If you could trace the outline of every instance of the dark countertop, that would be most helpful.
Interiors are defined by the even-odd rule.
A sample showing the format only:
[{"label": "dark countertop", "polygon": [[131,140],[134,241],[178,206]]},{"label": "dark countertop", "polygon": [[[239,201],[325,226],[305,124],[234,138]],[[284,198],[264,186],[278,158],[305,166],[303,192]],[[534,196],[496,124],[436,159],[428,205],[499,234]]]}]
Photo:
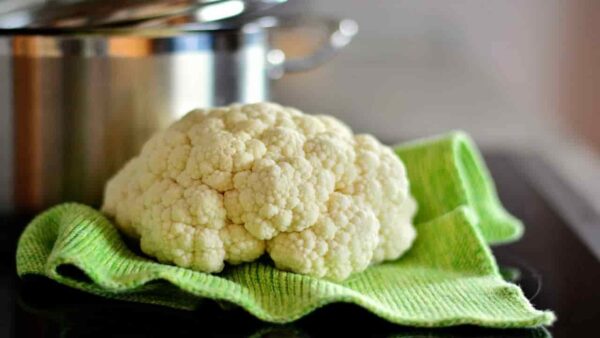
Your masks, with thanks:
[{"label": "dark countertop", "polygon": [[[493,154],[486,157],[496,182],[501,199],[509,211],[523,220],[526,226],[525,236],[517,243],[493,248],[501,267],[512,274],[536,308],[555,310],[558,320],[550,329],[520,330],[496,330],[465,327],[446,329],[411,329],[390,324],[355,306],[342,304],[327,306],[292,324],[280,326],[260,322],[241,310],[224,310],[211,303],[200,311],[188,312],[147,305],[108,300],[64,287],[46,279],[38,278],[22,281],[15,276],[14,257],[16,241],[21,228],[31,219],[31,215],[0,215],[0,331],[0,337],[99,337],[197,336],[199,332],[204,336],[304,337],[342,335],[389,337],[544,337],[548,336],[563,337],[588,336],[593,333],[600,318],[600,263],[574,232],[572,224],[548,203],[548,199],[524,172],[520,157],[504,154]],[[543,162],[537,161],[534,167],[541,172],[549,169]],[[600,220],[596,219],[596,225],[600,227]]]}]

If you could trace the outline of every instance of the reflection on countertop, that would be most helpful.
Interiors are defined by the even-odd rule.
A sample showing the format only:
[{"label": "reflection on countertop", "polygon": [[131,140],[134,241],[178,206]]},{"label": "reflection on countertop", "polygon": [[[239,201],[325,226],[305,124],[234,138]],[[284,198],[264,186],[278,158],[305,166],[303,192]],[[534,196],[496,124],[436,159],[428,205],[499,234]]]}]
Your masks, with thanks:
[{"label": "reflection on countertop", "polygon": [[371,336],[382,337],[550,337],[548,331],[542,328],[532,329],[506,330],[488,329],[473,327],[463,327],[443,329],[419,329],[403,327],[391,324],[355,306],[344,304],[336,304],[325,307],[292,324],[272,324],[262,322],[239,309],[223,308],[215,302],[208,302],[198,310],[193,312],[149,305],[110,300],[90,295],[65,287],[43,278],[31,278],[19,283],[19,290],[16,303],[16,337],[96,337],[119,336],[150,337],[201,336],[291,337]]}]

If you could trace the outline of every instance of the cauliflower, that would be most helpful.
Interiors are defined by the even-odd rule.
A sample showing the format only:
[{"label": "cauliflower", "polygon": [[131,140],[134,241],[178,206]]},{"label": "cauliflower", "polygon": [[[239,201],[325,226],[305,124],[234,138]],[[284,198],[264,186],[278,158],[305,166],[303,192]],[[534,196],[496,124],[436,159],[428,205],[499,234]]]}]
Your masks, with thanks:
[{"label": "cauliflower", "polygon": [[403,164],[390,148],[383,145],[370,135],[354,135],[348,127],[333,117],[307,115],[295,109],[271,103],[258,103],[192,111],[167,129],[156,134],[145,144],[140,154],[128,162],[107,184],[102,208],[125,234],[139,239],[142,251],[164,262],[204,272],[220,272],[226,263],[235,264],[254,261],[267,252],[278,268],[304,274],[336,280],[343,280],[353,273],[363,271],[371,264],[398,258],[411,246],[416,234],[411,222],[417,205],[409,193],[409,184]]}]

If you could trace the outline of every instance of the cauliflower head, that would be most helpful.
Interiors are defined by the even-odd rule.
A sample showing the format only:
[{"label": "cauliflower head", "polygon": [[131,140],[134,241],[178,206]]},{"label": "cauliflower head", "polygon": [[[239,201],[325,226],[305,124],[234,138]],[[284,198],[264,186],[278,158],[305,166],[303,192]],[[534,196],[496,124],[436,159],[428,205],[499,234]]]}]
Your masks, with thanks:
[{"label": "cauliflower head", "polygon": [[411,246],[416,234],[411,222],[417,206],[409,191],[409,184],[403,164],[391,149],[367,134],[354,135],[346,125],[331,116],[305,114],[295,109],[271,103],[259,103],[194,110],[168,128],[155,134],[144,146],[140,154],[132,159],[107,183],[102,211],[111,217],[124,233],[139,240],[142,251],[164,262],[204,272],[220,272],[226,262],[233,264],[253,261],[267,252],[278,268],[334,280],[343,280],[353,273],[363,271],[371,264],[398,258]]}]

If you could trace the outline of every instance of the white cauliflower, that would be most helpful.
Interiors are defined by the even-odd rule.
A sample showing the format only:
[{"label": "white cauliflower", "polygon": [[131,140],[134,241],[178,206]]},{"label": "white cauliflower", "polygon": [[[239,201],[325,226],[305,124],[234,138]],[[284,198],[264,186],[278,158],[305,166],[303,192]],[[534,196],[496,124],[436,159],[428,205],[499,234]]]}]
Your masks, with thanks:
[{"label": "white cauliflower", "polygon": [[403,164],[390,148],[368,135],[354,135],[348,127],[333,117],[308,115],[294,109],[270,103],[259,103],[193,111],[167,129],[156,134],[146,143],[141,152],[107,183],[102,211],[114,218],[119,228],[128,235],[140,239],[142,251],[162,261],[204,272],[222,271],[225,262],[233,264],[254,261],[266,251],[278,267],[300,273],[342,281],[352,273],[363,271],[371,264],[398,258],[411,246],[416,234],[411,222],[417,206],[409,193],[409,185]]}]

